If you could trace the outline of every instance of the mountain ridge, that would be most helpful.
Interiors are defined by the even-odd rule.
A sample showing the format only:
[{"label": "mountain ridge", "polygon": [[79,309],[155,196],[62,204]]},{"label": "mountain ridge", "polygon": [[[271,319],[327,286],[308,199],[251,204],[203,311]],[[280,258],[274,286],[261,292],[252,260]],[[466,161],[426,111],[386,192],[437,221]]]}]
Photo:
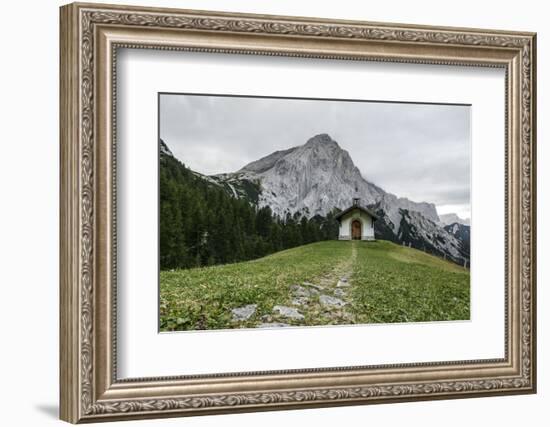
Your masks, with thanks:
[{"label": "mountain ridge", "polygon": [[260,181],[263,190],[258,202],[260,206],[270,206],[274,213],[282,217],[288,213],[292,215],[296,213],[310,217],[317,215],[324,216],[334,208],[343,209],[348,207],[352,199],[358,197],[364,205],[382,204],[395,226],[399,224],[401,217],[398,209],[405,209],[419,212],[435,222],[440,222],[434,203],[418,202],[386,192],[380,187],[364,178],[347,151],[343,148],[325,132],[311,137],[305,144],[274,152],[244,166],[236,172],[213,175],[221,181],[241,180]]},{"label": "mountain ridge", "polygon": [[470,225],[470,219],[465,219],[461,218],[455,213],[447,213],[449,214],[445,214],[439,215],[440,221],[440,223],[444,225],[445,226],[450,225],[454,223],[456,223],[464,225]]},{"label": "mountain ridge", "polygon": [[422,249],[462,264],[469,261],[469,225],[468,231],[454,235],[441,220],[434,203],[418,202],[387,192],[380,187],[364,178],[347,151],[325,132],[309,138],[304,144],[277,151],[247,164],[237,171],[201,177],[222,187],[234,197],[246,199],[259,208],[269,207],[273,214],[281,218],[292,216],[311,218],[316,217],[326,217],[330,213],[348,208],[354,198],[359,198],[362,205],[380,214],[380,221],[375,222],[375,234],[384,239]]}]

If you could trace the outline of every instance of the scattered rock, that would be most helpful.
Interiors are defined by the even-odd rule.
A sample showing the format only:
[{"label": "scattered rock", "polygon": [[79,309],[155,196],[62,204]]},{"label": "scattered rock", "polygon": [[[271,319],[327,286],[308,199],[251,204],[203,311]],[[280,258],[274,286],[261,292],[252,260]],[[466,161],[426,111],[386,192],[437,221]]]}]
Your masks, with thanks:
[{"label": "scattered rock", "polygon": [[336,286],[341,288],[342,287],[349,287],[350,285],[347,279],[343,278],[338,281]]},{"label": "scattered rock", "polygon": [[334,290],[334,294],[339,297],[343,297],[346,296],[346,292],[345,290],[341,288],[338,288]]},{"label": "scattered rock", "polygon": [[273,312],[275,312],[284,317],[296,320],[302,320],[304,319],[304,315],[298,312],[299,311],[295,308],[279,305],[275,306],[274,305]]},{"label": "scattered rock", "polygon": [[265,323],[270,322],[272,322],[273,319],[271,315],[267,314],[262,316],[261,317],[261,321]]},{"label": "scattered rock", "polygon": [[302,283],[303,285],[308,287],[313,288],[319,291],[323,290],[323,287],[319,285],[317,285],[306,281]]},{"label": "scattered rock", "polygon": [[302,296],[300,297],[293,298],[292,303],[293,305],[304,306],[302,305],[307,305],[309,302],[309,298],[307,297]]},{"label": "scattered rock", "polygon": [[342,314],[342,318],[351,324],[354,324],[355,322],[354,316],[352,314],[345,312]]},{"label": "scattered rock", "polygon": [[290,326],[289,324],[278,322],[271,322],[267,323],[262,323],[255,327],[258,328],[275,328],[286,327]]},{"label": "scattered rock", "polygon": [[231,310],[232,312],[233,320],[236,321],[245,321],[249,319],[256,312],[257,306],[256,304],[250,304],[241,307],[235,308]]},{"label": "scattered rock", "polygon": [[321,295],[319,298],[320,303],[325,306],[334,307],[341,307],[347,304],[346,303],[346,302],[338,298],[327,295]]},{"label": "scattered rock", "polygon": [[324,319],[331,321],[331,322],[327,324],[355,324],[355,320],[352,314],[345,312],[345,310],[338,310],[336,311],[332,310],[330,311],[326,311],[321,314]]},{"label": "scattered rock", "polygon": [[299,297],[308,297],[310,296],[319,294],[318,290],[317,290],[313,288],[305,288],[299,285],[292,285],[291,288],[290,288],[294,296]]}]

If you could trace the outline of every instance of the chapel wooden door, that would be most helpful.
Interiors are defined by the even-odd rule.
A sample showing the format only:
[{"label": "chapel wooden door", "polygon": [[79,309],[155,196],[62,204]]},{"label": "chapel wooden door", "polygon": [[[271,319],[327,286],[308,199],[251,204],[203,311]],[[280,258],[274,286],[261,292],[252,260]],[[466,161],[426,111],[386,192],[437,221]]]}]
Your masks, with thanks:
[{"label": "chapel wooden door", "polygon": [[352,239],[355,240],[361,240],[361,222],[358,220],[354,220],[352,223]]}]

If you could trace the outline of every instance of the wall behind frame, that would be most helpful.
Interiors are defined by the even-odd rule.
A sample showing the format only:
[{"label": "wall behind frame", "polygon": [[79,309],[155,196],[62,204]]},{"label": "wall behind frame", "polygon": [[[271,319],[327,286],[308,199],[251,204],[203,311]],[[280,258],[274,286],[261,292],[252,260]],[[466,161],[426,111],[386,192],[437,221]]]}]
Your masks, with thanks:
[{"label": "wall behind frame", "polygon": [[[3,53],[0,84],[0,100],[2,123],[0,127],[0,194],[2,202],[0,213],[0,320],[4,351],[0,353],[2,420],[4,424],[38,426],[62,425],[57,418],[58,384],[58,112],[58,8],[63,2],[52,0],[3,3],[2,46]],[[550,358],[550,338],[546,332],[550,324],[550,292],[545,285],[550,279],[550,266],[539,261],[538,281],[538,327],[539,391],[538,395],[499,397],[413,403],[241,414],[182,419],[124,422],[123,426],[258,426],[304,425],[327,426],[399,425],[405,422],[410,426],[486,426],[544,425],[550,403],[550,378],[548,366]],[[272,14],[309,16],[330,18],[534,31],[538,31],[538,117],[550,116],[550,94],[545,76],[550,74],[550,35],[544,3],[535,0],[482,2],[469,0],[448,4],[436,1],[359,2],[352,0],[329,1],[285,0],[259,1],[245,0],[133,0],[123,1],[109,0],[113,3]],[[543,260],[550,255],[550,241],[541,238],[550,234],[550,225],[541,219],[550,217],[550,194],[542,190],[550,185],[550,169],[543,166],[550,163],[550,151],[544,142],[550,138],[550,127],[539,120],[538,137],[538,245],[539,260]]]}]

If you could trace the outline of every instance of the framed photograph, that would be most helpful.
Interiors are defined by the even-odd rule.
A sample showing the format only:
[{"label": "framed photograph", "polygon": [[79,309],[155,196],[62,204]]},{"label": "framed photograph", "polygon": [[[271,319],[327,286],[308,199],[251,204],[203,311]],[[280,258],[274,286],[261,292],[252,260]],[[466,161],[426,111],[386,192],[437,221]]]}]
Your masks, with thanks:
[{"label": "framed photograph", "polygon": [[76,3],[61,7],[61,213],[60,354],[61,418],[71,423],[527,393],[536,392],[536,312],[535,33],[436,27]]}]

